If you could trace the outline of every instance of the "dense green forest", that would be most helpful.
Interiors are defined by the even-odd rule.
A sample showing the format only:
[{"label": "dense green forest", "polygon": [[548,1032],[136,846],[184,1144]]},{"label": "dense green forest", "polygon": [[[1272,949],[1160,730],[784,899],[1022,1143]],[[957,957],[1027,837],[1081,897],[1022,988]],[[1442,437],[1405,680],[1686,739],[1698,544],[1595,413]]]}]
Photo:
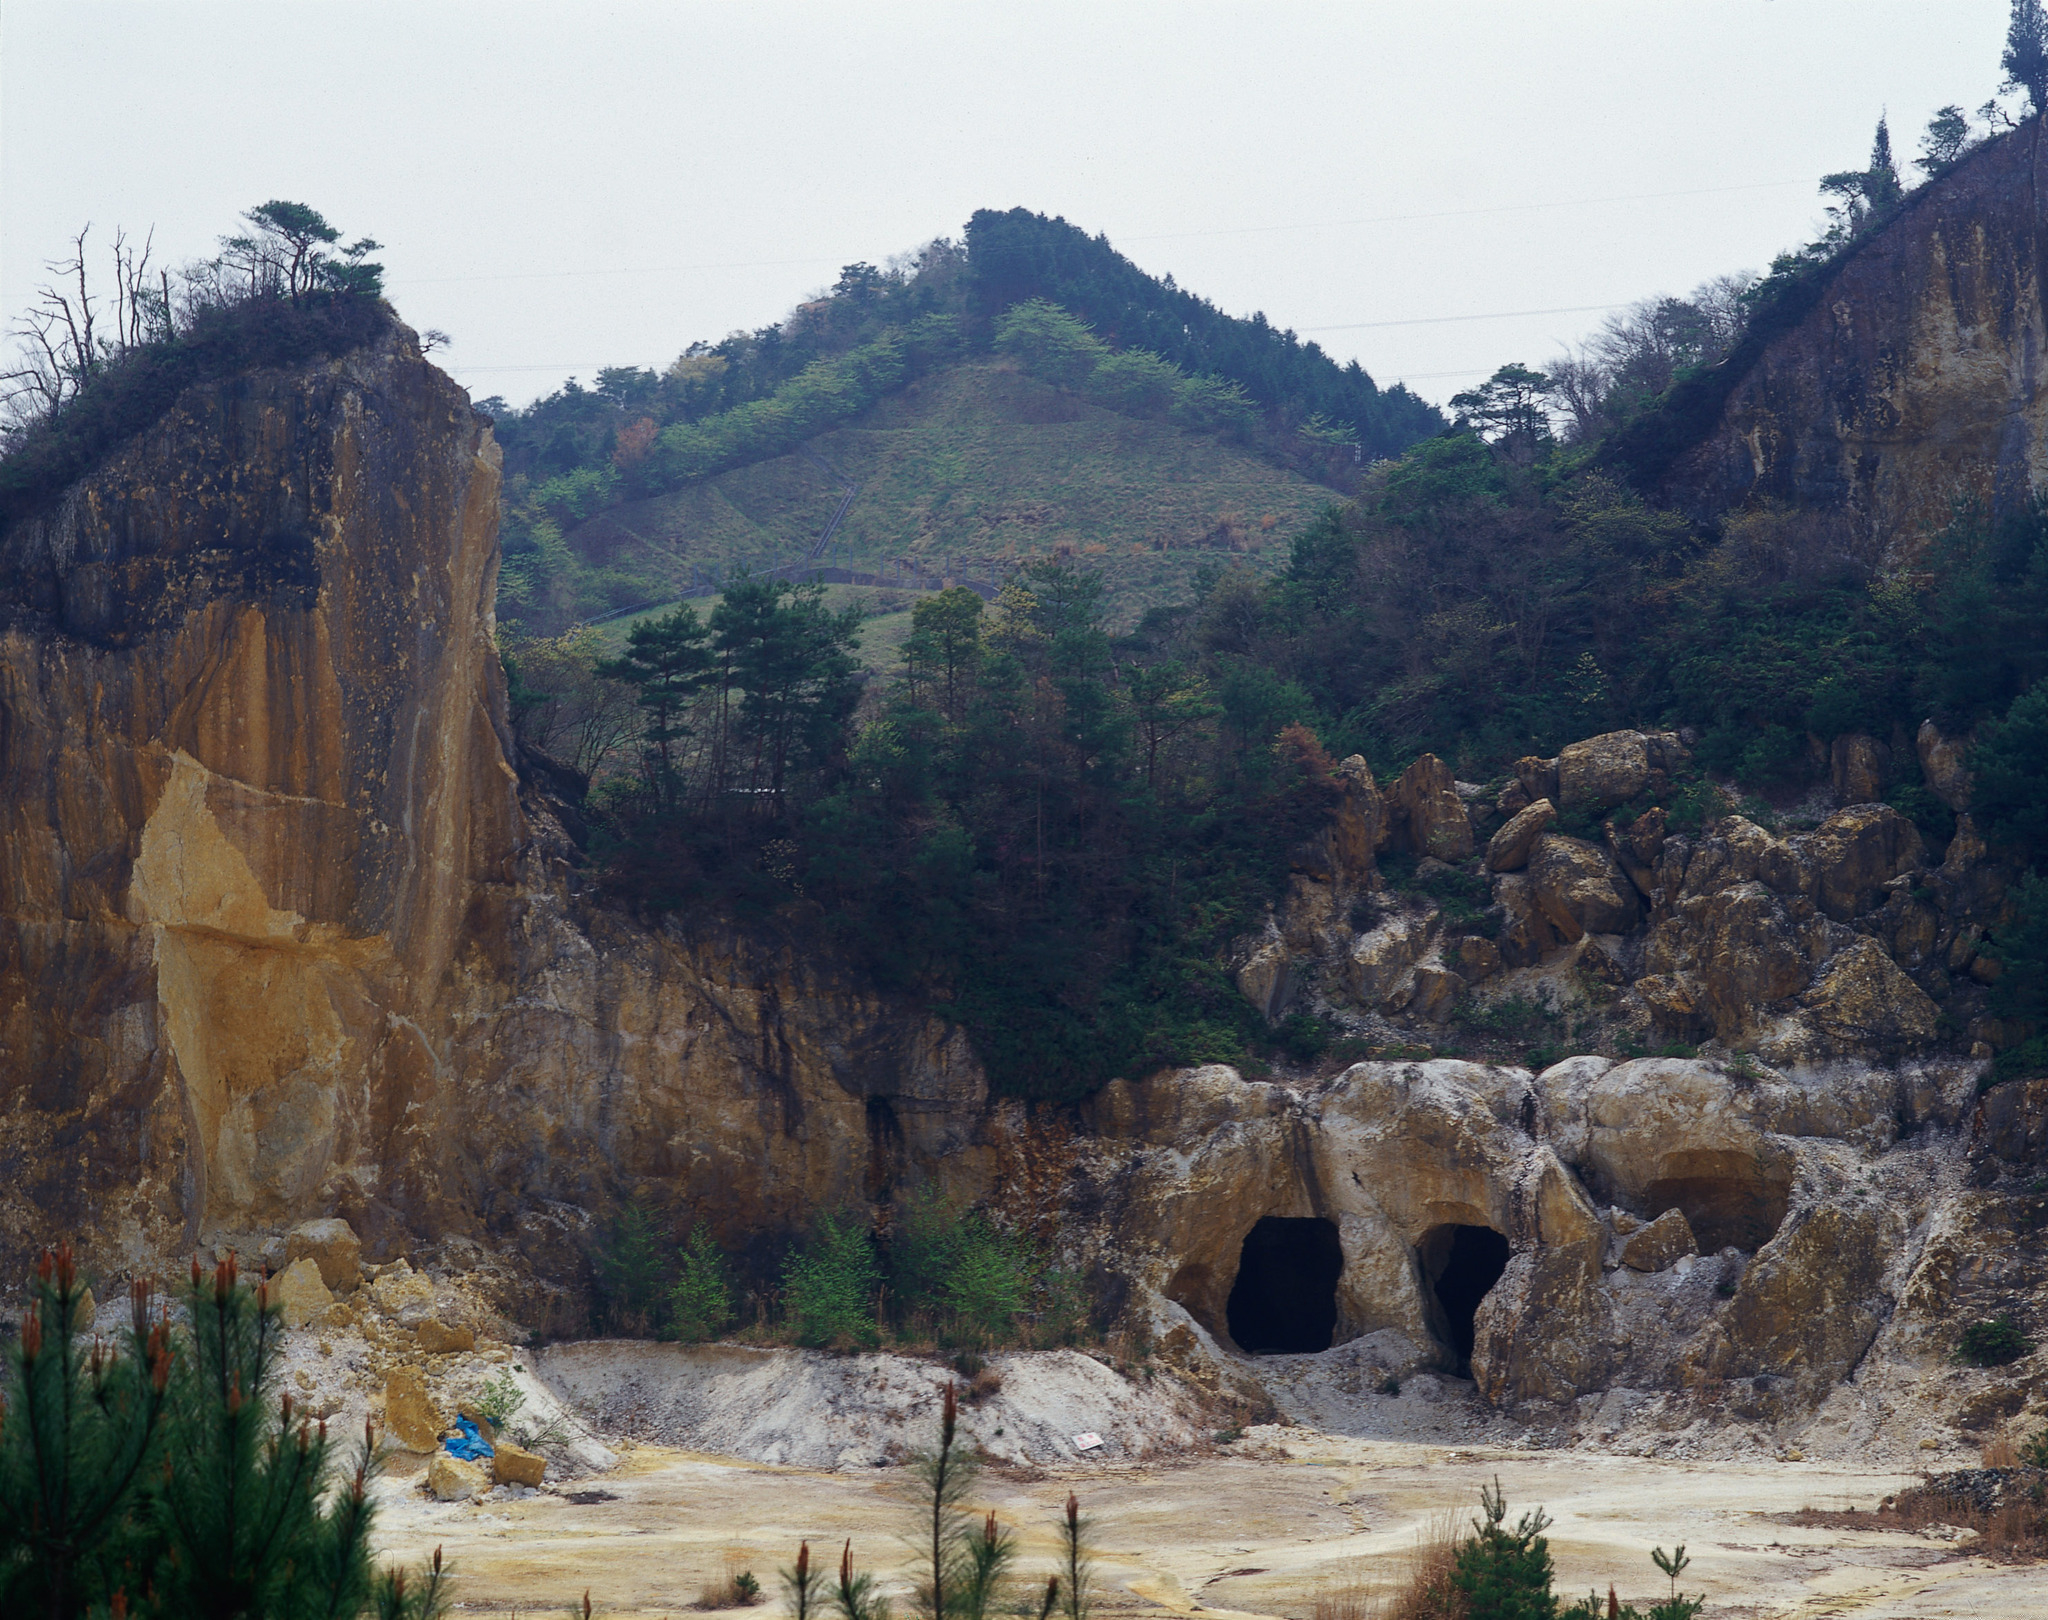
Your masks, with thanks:
[{"label": "dense green forest", "polygon": [[[758,569],[799,562],[839,498],[842,471],[863,490],[837,555],[857,568],[911,555],[973,553],[978,575],[990,579],[1035,550],[1031,528],[1068,514],[1074,482],[1056,464],[1072,447],[1043,448],[1046,439],[1121,443],[1123,421],[1153,424],[1200,462],[1212,511],[1160,538],[1185,540],[1243,520],[1240,464],[1266,468],[1259,505],[1285,507],[1304,481],[1347,493],[1364,466],[1442,427],[1441,414],[1402,389],[1379,390],[1356,363],[1346,367],[1260,317],[1230,318],[1063,222],[1015,210],[976,213],[962,242],[938,241],[886,268],[850,264],[829,291],[770,327],[692,346],[664,371],[613,367],[520,410],[487,399],[507,461],[503,613],[539,631],[687,592],[746,564]],[[870,479],[869,432],[903,427],[903,412],[874,414],[923,380],[963,371],[983,381],[975,404],[1017,428],[1081,427],[1068,433],[1009,433],[997,479],[966,472],[952,510],[937,512]],[[1111,545],[1150,528],[1142,497],[1067,523],[1081,545]],[[1021,372],[1085,411],[1018,398],[985,374],[988,364]],[[730,517],[758,509],[763,470],[772,468],[779,528],[748,535]],[[973,464],[975,446],[956,433],[942,451]]]}]

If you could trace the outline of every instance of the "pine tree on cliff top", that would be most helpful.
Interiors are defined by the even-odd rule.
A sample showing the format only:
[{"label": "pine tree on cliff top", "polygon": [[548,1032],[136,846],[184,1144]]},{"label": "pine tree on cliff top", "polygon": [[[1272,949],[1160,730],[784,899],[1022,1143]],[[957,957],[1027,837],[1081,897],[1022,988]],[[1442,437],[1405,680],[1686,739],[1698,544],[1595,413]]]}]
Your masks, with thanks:
[{"label": "pine tree on cliff top", "polygon": [[2005,48],[2000,61],[2007,75],[2002,88],[2025,89],[2036,115],[2048,110],[2048,16],[2039,0],[2013,0]]}]

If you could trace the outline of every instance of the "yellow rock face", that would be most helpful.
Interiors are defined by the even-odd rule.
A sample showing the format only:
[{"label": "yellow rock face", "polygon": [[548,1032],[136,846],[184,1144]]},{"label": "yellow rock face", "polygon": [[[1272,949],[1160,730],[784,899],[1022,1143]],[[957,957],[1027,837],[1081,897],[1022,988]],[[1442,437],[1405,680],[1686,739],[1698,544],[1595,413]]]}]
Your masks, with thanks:
[{"label": "yellow rock face", "polygon": [[[196,388],[51,507],[0,529],[0,940],[0,1161],[33,1171],[0,1179],[0,1267],[14,1271],[59,1232],[109,1272],[225,1234],[344,1220],[376,1259],[481,1229],[486,1206],[535,1272],[580,1276],[582,1237],[552,1220],[500,1219],[509,1211],[597,1203],[657,1182],[683,1222],[701,1213],[718,1228],[792,1225],[940,1165],[966,1194],[986,1186],[989,1165],[975,1141],[986,1085],[963,1035],[917,1008],[867,992],[809,940],[763,944],[717,925],[660,931],[591,904],[572,888],[573,845],[519,794],[494,635],[499,459],[487,425],[402,328],[352,355]],[[286,1247],[338,1291],[353,1283],[347,1235],[298,1231]],[[1349,842],[1372,834],[1368,772]]]},{"label": "yellow rock face", "polygon": [[430,1400],[423,1375],[416,1367],[405,1366],[393,1370],[387,1377],[385,1391],[385,1426],[392,1440],[406,1450],[424,1454],[438,1451],[440,1433],[444,1425],[442,1415]]}]

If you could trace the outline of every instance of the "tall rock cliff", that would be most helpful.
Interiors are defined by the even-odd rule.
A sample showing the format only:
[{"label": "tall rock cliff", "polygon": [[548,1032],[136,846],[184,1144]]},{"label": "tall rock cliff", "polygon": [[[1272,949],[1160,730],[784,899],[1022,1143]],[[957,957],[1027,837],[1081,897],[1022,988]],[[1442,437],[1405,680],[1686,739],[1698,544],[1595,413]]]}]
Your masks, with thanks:
[{"label": "tall rock cliff", "polygon": [[966,1146],[986,1088],[958,1031],[857,990],[819,953],[721,931],[650,930],[589,905],[519,792],[493,635],[499,459],[487,424],[401,327],[373,346],[324,363],[203,384],[43,510],[0,532],[0,1159],[0,1247],[12,1254],[70,1232],[112,1266],[308,1216],[342,1213],[378,1242],[468,1233],[563,1264],[559,1237],[634,1190],[721,1224],[773,1229],[946,1155],[972,1178]]},{"label": "tall rock cliff", "polygon": [[1784,313],[1804,313],[1740,349],[1715,372],[1674,392],[1669,408],[1624,436],[1623,460],[1666,500],[1707,519],[1765,498],[1831,514],[1840,522],[1839,544],[1893,566],[1908,562],[1961,498],[2002,506],[2048,484],[2048,328],[2044,328],[2044,273],[2048,264],[2048,131],[2038,117],[1916,193],[1896,217],[1872,232]]}]

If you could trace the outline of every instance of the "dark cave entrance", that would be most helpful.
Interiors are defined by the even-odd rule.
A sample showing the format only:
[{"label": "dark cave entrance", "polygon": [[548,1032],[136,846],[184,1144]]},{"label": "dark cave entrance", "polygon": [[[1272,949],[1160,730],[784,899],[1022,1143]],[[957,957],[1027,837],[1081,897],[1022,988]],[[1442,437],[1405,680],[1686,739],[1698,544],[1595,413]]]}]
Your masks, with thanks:
[{"label": "dark cave entrance", "polygon": [[1230,1337],[1248,1353],[1313,1353],[1331,1348],[1336,1322],[1335,1286],[1344,1266],[1336,1225],[1326,1218],[1261,1217],[1243,1240],[1239,1269],[1225,1309]]},{"label": "dark cave entrance", "polygon": [[1426,1234],[1421,1245],[1421,1257],[1443,1315],[1460,1376],[1469,1376],[1470,1360],[1475,1340],[1475,1317],[1478,1306],[1503,1273],[1511,1252],[1506,1238],[1488,1226],[1458,1224],[1434,1227]]}]

